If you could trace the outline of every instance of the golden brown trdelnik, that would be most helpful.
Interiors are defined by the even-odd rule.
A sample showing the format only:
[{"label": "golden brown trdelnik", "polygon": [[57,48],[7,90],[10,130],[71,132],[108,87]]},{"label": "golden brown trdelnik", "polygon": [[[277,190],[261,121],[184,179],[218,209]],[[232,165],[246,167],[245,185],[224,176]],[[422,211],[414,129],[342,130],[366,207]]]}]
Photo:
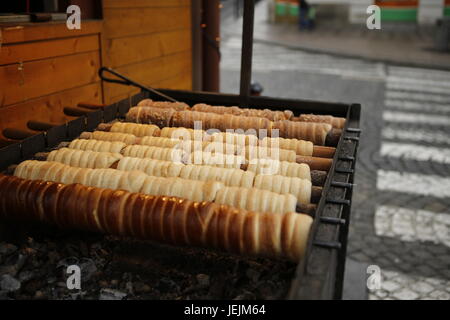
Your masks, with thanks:
[{"label": "golden brown trdelnik", "polygon": [[93,132],[84,132],[80,134],[80,139],[91,139],[103,141],[115,141],[122,142],[128,145],[134,144],[138,143],[139,140],[135,135],[127,133],[111,132],[95,131]]},{"label": "golden brown trdelnik", "polygon": [[272,147],[277,146],[282,149],[289,150],[294,150],[297,155],[308,156],[312,156],[314,147],[313,143],[309,141],[303,140],[283,138],[275,138],[265,137],[260,144],[268,147]]},{"label": "golden brown trdelnik", "polygon": [[331,125],[335,128],[339,129],[343,129],[345,125],[346,120],[345,118],[329,116],[330,115],[323,115],[307,114],[303,114],[298,117],[291,120],[305,122],[309,122],[326,123]]},{"label": "golden brown trdelnik", "polygon": [[224,184],[217,181],[210,181],[188,180],[176,177],[172,177],[150,176],[141,171],[131,170],[124,171],[111,169],[96,169],[72,167],[62,164],[48,161],[44,162],[30,160],[22,162],[15,170],[15,176],[26,179],[35,180],[42,180],[68,184],[78,183],[88,186],[103,188],[120,189],[132,192],[138,192],[151,195],[158,195],[175,196],[184,198],[195,201],[213,201],[219,189],[224,187]]},{"label": "golden brown trdelnik", "polygon": [[110,127],[110,132],[126,133],[135,135],[136,137],[155,136],[159,136],[160,132],[160,128],[158,126],[150,124],[141,124],[122,122],[116,122]]},{"label": "golden brown trdelnik", "polygon": [[[187,177],[181,177],[183,169],[190,169],[187,166],[178,171],[179,176],[165,177],[148,175],[141,170],[116,170],[108,168],[97,169],[72,167],[56,162],[45,161],[45,162],[29,160],[23,162],[17,166],[14,175],[25,179],[50,181],[68,184],[79,183],[87,186],[125,190],[131,192],[138,192],[151,195],[158,195],[175,196],[195,201],[213,201],[243,209],[275,213],[296,212],[297,194],[287,193],[283,194],[272,192],[266,188],[260,189],[252,188],[253,182],[247,187],[225,186],[224,182],[206,178],[199,178],[194,171]],[[174,166],[172,172],[167,174],[173,174],[178,169]],[[244,176],[240,176],[236,183],[242,180]],[[137,165],[129,161],[128,165]],[[203,171],[197,174],[207,174]],[[305,192],[311,193],[311,188]]]},{"label": "golden brown trdelnik", "polygon": [[272,128],[277,130],[278,128],[280,137],[288,138],[303,139],[311,142],[315,145],[324,145],[328,134],[331,131],[332,127],[331,125],[323,123],[305,122],[297,122],[285,120],[281,121],[274,122]]},{"label": "golden brown trdelnik", "polygon": [[120,153],[125,148],[127,144],[123,142],[117,141],[106,141],[91,139],[74,139],[68,146],[70,149],[74,149],[88,151],[105,152]]},{"label": "golden brown trdelnik", "polygon": [[154,101],[150,99],[144,99],[138,103],[138,106],[142,106],[158,108],[167,109],[172,109],[178,111],[188,110],[191,108],[186,103],[180,102],[176,102],[158,101]]},{"label": "golden brown trdelnik", "polygon": [[125,236],[130,236],[172,244],[211,247],[242,254],[278,257],[284,257],[297,262],[304,256],[308,235],[312,221],[311,217],[295,213],[277,214],[251,212],[209,202],[200,203],[173,197],[147,195],[119,190],[103,189],[75,184],[67,185],[51,182],[26,180],[15,177],[0,175],[0,219],[18,219],[44,222],[57,225],[63,228],[72,228]]},{"label": "golden brown trdelnik", "polygon": [[142,107],[131,107],[126,116],[126,121],[139,123],[146,124],[152,124],[156,125],[161,128],[171,126],[171,120],[176,111],[175,109],[169,108]]},{"label": "golden brown trdelnik", "polygon": [[204,129],[217,129],[221,131],[225,131],[228,129],[238,129],[249,130],[270,129],[271,121],[265,118],[255,117],[241,117],[228,114],[223,115],[211,113],[192,111],[180,111],[182,112],[177,112],[173,115],[172,126],[194,128],[194,121],[201,121]]},{"label": "golden brown trdelnik", "polygon": [[201,122],[201,127],[196,129],[217,129],[224,132],[228,129],[241,129],[245,131],[251,131],[258,135],[260,129],[267,130],[267,136],[273,136],[272,129],[278,129],[280,137],[291,139],[300,139],[309,141],[316,145],[325,145],[327,136],[332,130],[332,126],[326,123],[304,122],[299,122],[287,120],[277,121],[273,122],[266,118],[260,117],[251,117],[237,116],[230,114],[221,114],[193,111],[175,111],[172,109],[163,109],[144,107],[135,107],[130,109],[127,115],[127,121],[142,123],[152,123],[162,127],[172,126],[176,127],[195,128],[195,121]]},{"label": "golden brown trdelnik", "polygon": [[224,106],[213,106],[205,104],[196,104],[190,109],[193,111],[207,112],[219,114],[229,114],[238,116],[253,117],[260,117],[268,119],[272,121],[285,120],[290,120],[293,116],[293,112],[289,110],[279,111],[275,111],[267,109],[260,109],[242,108],[235,106],[228,107]]},{"label": "golden brown trdelnik", "polygon": [[46,161],[53,161],[75,167],[90,168],[109,168],[118,161],[123,158],[123,155],[119,153],[101,152],[92,151],[86,150],[81,150],[66,148],[60,148],[62,149],[55,150],[49,153]]}]

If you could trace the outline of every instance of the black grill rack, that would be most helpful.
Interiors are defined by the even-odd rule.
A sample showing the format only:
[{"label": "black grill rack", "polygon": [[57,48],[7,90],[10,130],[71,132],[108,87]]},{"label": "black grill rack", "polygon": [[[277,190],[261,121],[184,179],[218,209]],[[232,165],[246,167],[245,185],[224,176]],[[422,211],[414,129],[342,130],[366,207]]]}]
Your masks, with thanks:
[{"label": "black grill rack", "polygon": [[[290,109],[296,114],[303,113],[329,114],[334,116],[345,117],[347,122],[337,146],[335,155],[324,186],[322,196],[317,208],[313,225],[309,237],[306,256],[299,265],[288,296],[289,299],[340,299],[342,294],[347,242],[351,208],[352,191],[356,158],[360,132],[359,126],[360,112],[360,104],[346,104],[280,99],[264,97],[246,97],[246,103],[249,107],[277,109],[281,110]],[[33,157],[35,153],[49,150],[55,147],[62,141],[69,141],[77,137],[84,131],[92,131],[101,123],[123,118],[129,109],[143,99],[150,98],[157,100],[159,96],[153,93],[143,92],[136,95],[98,110],[90,112],[65,124],[54,127],[46,131],[28,138],[18,143],[0,149],[0,171],[4,170],[9,166]],[[242,102],[242,97],[237,95],[168,90],[162,90],[163,93],[191,105],[202,102],[214,105],[236,105]]]},{"label": "black grill rack", "polygon": [[182,101],[192,106],[197,103],[227,106],[237,105],[253,108],[265,108],[275,110],[291,110],[297,115],[301,113],[309,113],[329,115],[346,118],[346,124],[337,146],[332,165],[328,173],[309,237],[305,258],[299,263],[287,299],[342,299],[348,233],[351,214],[351,206],[357,151],[361,132],[359,126],[361,106],[357,104],[348,104],[249,96],[250,87],[253,33],[254,0],[244,0],[243,45],[241,67],[241,86],[240,95],[171,90],[163,90],[157,91],[134,82],[122,76],[122,80],[105,78],[102,73],[106,68],[100,69],[100,77],[105,81],[136,86],[144,90],[138,94],[95,111],[88,112],[84,115],[66,123],[25,139],[15,144],[0,149],[0,173],[9,166],[33,157],[35,153],[49,150],[57,146],[60,142],[73,140],[84,131],[92,131],[101,123],[111,122],[116,119],[123,119],[128,110],[142,99],[149,98],[156,100]]}]

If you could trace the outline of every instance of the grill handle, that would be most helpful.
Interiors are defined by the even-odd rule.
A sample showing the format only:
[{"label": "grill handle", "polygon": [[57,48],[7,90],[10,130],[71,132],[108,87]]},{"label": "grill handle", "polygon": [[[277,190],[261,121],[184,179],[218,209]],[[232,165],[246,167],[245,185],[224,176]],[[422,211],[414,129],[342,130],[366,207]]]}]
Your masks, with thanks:
[{"label": "grill handle", "polygon": [[[110,68],[105,67],[101,67],[98,72],[99,76],[102,80],[107,82],[134,86],[141,89],[142,90],[151,92],[169,101],[173,102],[177,102],[177,100],[162,93],[157,90],[134,81],[123,75]],[[104,75],[105,72],[107,72],[121,79],[123,80],[109,78]]]},{"label": "grill handle", "polygon": [[2,133],[5,138],[16,140],[23,140],[36,134],[30,131],[29,131],[13,128],[8,128],[10,127],[3,129]]},{"label": "grill handle", "polygon": [[57,125],[45,122],[31,120],[27,122],[27,127],[32,130],[39,131],[47,131]]}]

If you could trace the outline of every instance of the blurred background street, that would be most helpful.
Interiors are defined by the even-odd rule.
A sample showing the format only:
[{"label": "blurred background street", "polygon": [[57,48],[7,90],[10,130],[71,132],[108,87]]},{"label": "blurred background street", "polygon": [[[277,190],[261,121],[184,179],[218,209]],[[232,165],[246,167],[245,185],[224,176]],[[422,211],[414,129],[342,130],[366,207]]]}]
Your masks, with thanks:
[{"label": "blurred background street", "polygon": [[[386,29],[371,31],[364,27],[352,27],[342,22],[341,28],[325,23],[312,31],[299,31],[296,24],[269,23],[269,1],[259,1],[256,11],[252,79],[264,87],[263,96],[306,99],[334,102],[361,103],[363,108],[361,121],[362,133],[356,178],[348,253],[349,261],[365,266],[378,265],[382,272],[382,289],[369,292],[369,299],[450,299],[450,76],[450,54],[432,50],[434,31],[432,27],[419,28],[411,24],[387,25]],[[223,1],[221,39],[221,92],[238,93],[239,87],[242,19],[236,17],[232,0]],[[346,273],[352,276],[352,268],[348,268]],[[348,296],[354,297],[351,288]]]}]

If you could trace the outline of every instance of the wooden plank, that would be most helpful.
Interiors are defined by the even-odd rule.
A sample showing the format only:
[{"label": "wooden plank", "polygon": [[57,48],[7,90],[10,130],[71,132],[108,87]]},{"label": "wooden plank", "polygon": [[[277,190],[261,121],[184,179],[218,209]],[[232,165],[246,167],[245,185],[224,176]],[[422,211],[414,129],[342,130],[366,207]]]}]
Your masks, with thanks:
[{"label": "wooden plank", "polygon": [[3,39],[2,42],[3,45],[13,43],[62,38],[74,37],[91,34],[96,34],[101,33],[103,21],[97,20],[84,20],[81,24],[81,29],[77,30],[69,30],[66,25],[66,22],[56,21],[58,22],[34,23],[16,23],[0,24],[0,33]]},{"label": "wooden plank", "polygon": [[42,41],[27,43],[13,44],[5,45],[0,48],[0,65],[37,60],[54,57],[86,52],[99,50],[99,40],[98,35],[90,35],[79,37],[69,38],[47,41]]},{"label": "wooden plank", "polygon": [[[188,69],[175,76],[164,80],[149,84],[154,88],[161,89],[188,90],[192,90],[192,73],[191,69]],[[133,88],[128,92],[111,98],[107,103],[110,104],[130,97],[140,92],[141,89]]]},{"label": "wooden plank", "polygon": [[146,0],[103,0],[103,8],[128,8],[133,7],[131,8],[140,7],[171,7],[190,6],[192,0],[154,0],[150,1]]},{"label": "wooden plank", "polygon": [[112,97],[108,100],[107,104],[111,104],[128,98],[129,99],[134,95],[138,94],[141,90],[137,88],[131,88],[129,92],[113,97]]},{"label": "wooden plank", "polygon": [[67,89],[76,87],[98,81],[97,72],[100,66],[100,61],[99,52],[90,52],[36,61],[28,62],[23,64],[23,71],[18,70],[19,65],[9,65],[0,67],[0,87],[7,89],[0,92],[0,107],[9,105],[30,99]]},{"label": "wooden plank", "polygon": [[[159,81],[170,78],[185,70],[189,70],[191,67],[191,50],[183,52],[161,57],[135,64],[116,68],[118,72],[128,76],[134,80],[145,84],[150,85]],[[104,91],[106,99],[113,97],[121,96],[128,93],[130,91],[130,87],[111,83],[104,83]]]},{"label": "wooden plank", "polygon": [[192,90],[192,70],[188,69],[174,77],[160,81],[154,84],[155,89],[156,88],[164,89],[185,90]]},{"label": "wooden plank", "polygon": [[168,55],[179,52],[191,50],[191,31],[187,29],[177,30],[153,34],[133,36],[124,38],[111,39],[106,41],[106,46],[105,50],[109,53],[109,65],[116,67],[147,60],[160,56]]},{"label": "wooden plank", "polygon": [[190,8],[186,7],[165,7],[161,8],[138,8],[118,9],[104,8],[104,25],[105,35],[107,39],[123,37],[134,35],[139,35],[182,29],[190,29],[190,23],[191,17]]},{"label": "wooden plank", "polygon": [[30,120],[61,124],[74,118],[67,116],[63,113],[63,108],[67,106],[74,107],[80,102],[101,103],[101,88],[100,81],[94,83],[71,89],[54,94],[33,99],[23,103],[16,104],[6,107],[0,109],[0,133],[5,127],[23,129],[27,128],[27,122]]}]

